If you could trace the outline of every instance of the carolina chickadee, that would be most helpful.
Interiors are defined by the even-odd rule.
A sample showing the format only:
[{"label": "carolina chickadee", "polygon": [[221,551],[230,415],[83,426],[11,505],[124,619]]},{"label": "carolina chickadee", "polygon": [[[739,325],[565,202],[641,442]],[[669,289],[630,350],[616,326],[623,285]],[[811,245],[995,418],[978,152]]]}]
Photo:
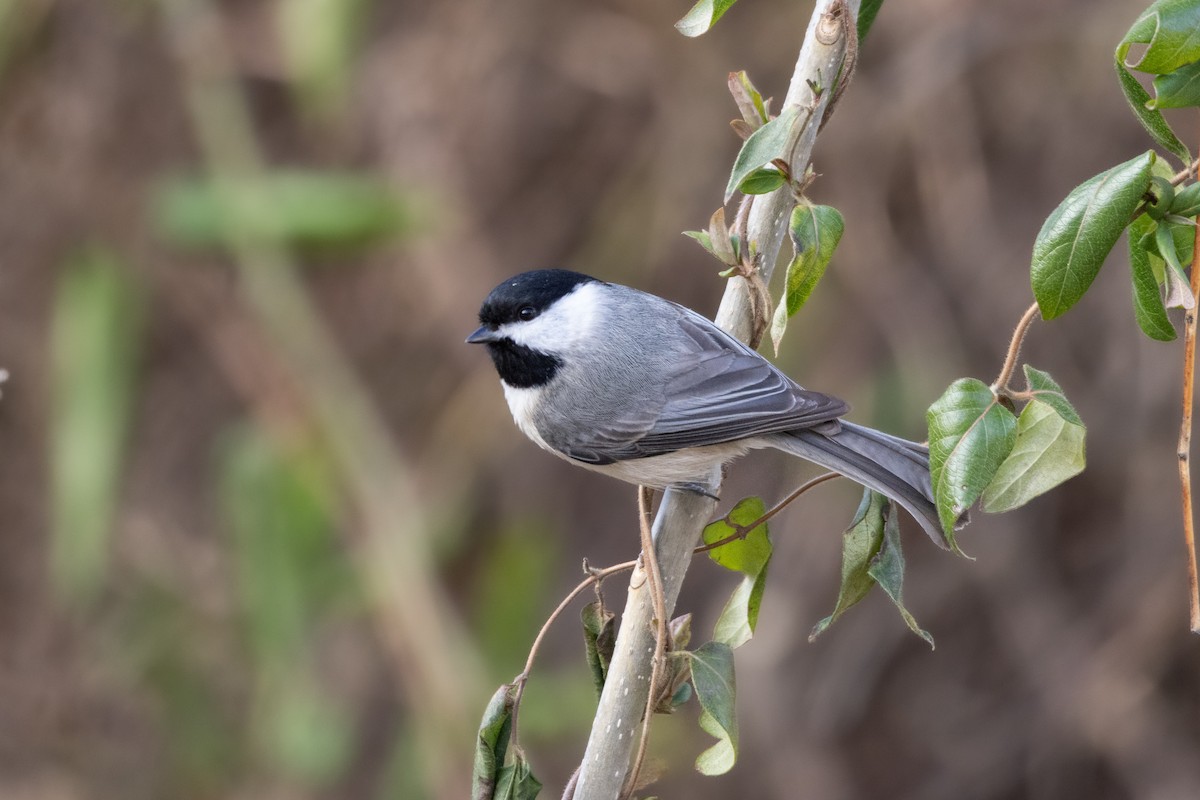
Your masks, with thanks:
[{"label": "carolina chickadee", "polygon": [[516,424],[536,444],[573,463],[637,484],[655,487],[715,487],[722,465],[752,449],[771,446],[831,469],[893,499],[910,512],[938,545],[946,546],[932,496],[927,447],[839,419],[849,408],[838,398],[802,388],[757,353],[696,312],[656,296],[570,271],[554,269],[525,272],[498,285],[481,304],[479,328],[465,341],[486,344]]}]

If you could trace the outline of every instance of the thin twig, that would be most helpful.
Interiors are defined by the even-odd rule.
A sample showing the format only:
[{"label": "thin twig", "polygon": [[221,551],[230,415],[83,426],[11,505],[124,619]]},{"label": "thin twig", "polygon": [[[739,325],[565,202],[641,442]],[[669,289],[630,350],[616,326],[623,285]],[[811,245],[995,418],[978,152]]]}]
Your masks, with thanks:
[{"label": "thin twig", "polygon": [[[1184,356],[1182,415],[1178,445],[1178,464],[1181,487],[1181,496],[1185,547],[1187,552],[1190,599],[1190,630],[1200,634],[1200,582],[1197,567],[1190,475],[1190,448],[1192,421],[1196,328],[1196,312],[1194,308],[1187,310],[1185,317]],[[1193,297],[1200,299],[1200,227],[1196,227],[1195,244],[1190,276],[1190,285]],[[1196,175],[1200,180],[1200,166]]]},{"label": "thin twig", "polygon": [[[519,743],[519,712],[524,690],[547,632],[572,602],[589,587],[601,585],[606,579],[622,572],[633,570],[638,564],[639,560],[631,560],[600,569],[589,570],[589,575],[568,593],[542,625],[532,644],[522,672],[512,681],[516,688],[513,703],[511,740],[514,746]],[[743,526],[733,522],[727,516],[722,519],[735,529],[734,533],[717,541],[694,548],[692,555],[697,555],[714,549],[744,536],[769,520],[809,490],[822,483],[842,476],[835,472],[826,472],[803,484],[753,522]],[[640,508],[643,521],[647,518],[647,510]]]},{"label": "thin twig", "polygon": [[1172,185],[1177,186],[1195,172],[1199,180],[1200,178],[1200,159],[1197,159],[1188,167],[1180,171],[1173,176],[1170,181]]},{"label": "thin twig", "polygon": [[1029,327],[1035,318],[1039,308],[1036,302],[1027,309],[1014,330],[1005,360],[999,375],[991,387],[993,391],[1007,391],[1008,384],[1015,370],[1022,344]]},{"label": "thin twig", "polygon": [[518,713],[524,689],[530,675],[543,640],[549,629],[570,604],[574,600],[589,587],[601,585],[604,580],[619,573],[633,570],[638,564],[638,560],[629,560],[598,570],[594,570],[569,593],[564,598],[543,624],[531,647],[524,669],[514,681],[517,687],[514,697],[514,703],[512,717],[512,734],[511,739],[514,745],[518,742]]},{"label": "thin twig", "polygon": [[695,548],[694,554],[710,551],[737,539],[743,538],[750,532],[767,522],[792,502],[803,494],[816,486],[833,479],[843,477],[839,472],[826,472],[810,480],[803,484],[757,519],[746,525],[740,525],[734,522],[727,515],[722,520],[735,529],[733,533],[716,541]]},{"label": "thin twig", "polygon": [[516,687],[513,702],[511,734],[511,742],[515,747],[519,742],[519,710],[525,687],[544,638],[551,626],[572,602],[586,589],[601,582],[614,574],[633,569],[638,562],[634,560],[617,564],[603,569],[594,571],[567,594],[541,627],[532,645],[523,670],[513,681]]}]

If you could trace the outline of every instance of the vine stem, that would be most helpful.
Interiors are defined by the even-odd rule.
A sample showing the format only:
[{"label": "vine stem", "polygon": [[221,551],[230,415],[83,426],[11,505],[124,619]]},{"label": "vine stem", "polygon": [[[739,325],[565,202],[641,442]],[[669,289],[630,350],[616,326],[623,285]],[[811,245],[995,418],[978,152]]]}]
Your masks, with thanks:
[{"label": "vine stem", "polygon": [[[602,569],[584,568],[589,574],[565,596],[543,624],[533,642],[522,671],[512,682],[515,687],[512,716],[511,741],[519,747],[519,710],[525,688],[545,637],[551,627],[575,599],[587,589],[594,586],[598,589],[606,579],[620,573],[633,570],[639,565],[639,559],[622,562]],[[716,549],[734,540],[743,538],[751,531],[764,524],[801,496],[816,486],[832,479],[842,477],[838,472],[827,472],[813,478],[803,484],[753,522],[745,525],[740,525],[729,520],[728,515],[721,518],[734,528],[733,533],[716,541],[694,548],[693,556]],[[647,520],[649,516],[648,508],[642,507],[642,519]]]},{"label": "vine stem", "polygon": [[[1181,487],[1181,498],[1185,547],[1187,553],[1190,602],[1189,613],[1191,632],[1200,633],[1200,583],[1197,566],[1190,474],[1190,451],[1194,380],[1196,330],[1196,312],[1194,308],[1187,310],[1185,317],[1184,358],[1181,423],[1178,444],[1178,464]],[[1190,273],[1190,286],[1193,296],[1200,301],[1200,227],[1196,228],[1193,257]],[[1200,179],[1200,166],[1197,166],[1197,178]]]},{"label": "vine stem", "polygon": [[1008,390],[1008,384],[1011,379],[1016,367],[1022,345],[1029,328],[1035,318],[1040,306],[1035,301],[1024,313],[1014,330],[1005,360],[999,374],[991,388],[995,392]]},{"label": "vine stem", "polygon": [[525,687],[544,639],[550,628],[572,602],[584,591],[593,585],[598,586],[607,578],[621,572],[634,569],[637,564],[636,559],[594,571],[567,594],[543,624],[532,644],[523,671],[512,681],[516,687],[513,701],[511,739],[515,746],[519,741],[519,710]]}]

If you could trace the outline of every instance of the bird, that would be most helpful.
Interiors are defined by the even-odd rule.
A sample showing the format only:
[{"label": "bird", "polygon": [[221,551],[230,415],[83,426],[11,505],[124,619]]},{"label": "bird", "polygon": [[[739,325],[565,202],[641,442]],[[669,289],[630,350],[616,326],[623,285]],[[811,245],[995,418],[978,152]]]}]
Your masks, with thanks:
[{"label": "bird", "polygon": [[844,419],[849,404],[835,396],[803,388],[760,354],[695,311],[655,295],[565,269],[538,269],[518,274],[494,287],[480,306],[478,327],[465,342],[485,345],[500,379],[505,397],[517,427],[538,446],[574,464],[632,483],[662,490],[673,487],[712,494],[727,463],[752,450],[772,447],[832,470],[890,498],[909,512],[939,547],[947,546],[933,497],[927,447]]}]

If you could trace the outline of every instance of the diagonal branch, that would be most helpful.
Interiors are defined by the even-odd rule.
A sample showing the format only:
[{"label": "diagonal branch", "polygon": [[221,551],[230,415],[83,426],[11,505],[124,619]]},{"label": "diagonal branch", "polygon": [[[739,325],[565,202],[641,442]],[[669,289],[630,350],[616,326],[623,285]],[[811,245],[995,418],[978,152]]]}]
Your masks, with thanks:
[{"label": "diagonal branch", "polygon": [[[611,800],[617,797],[625,781],[650,686],[655,647],[652,605],[648,582],[640,569],[633,574],[614,654],[572,795],[578,800]],[[782,108],[797,106],[810,109],[812,113],[801,115],[791,159],[791,175],[805,175],[818,131],[846,53],[844,15],[858,16],[859,0],[817,0]],[[652,529],[661,575],[666,618],[671,615],[696,543],[715,509],[715,501],[700,494],[671,489],[666,492]],[[788,186],[755,199],[748,221],[749,241],[755,244],[763,283],[768,281],[778,257],[795,200]],[[715,322],[744,341],[750,340],[755,329],[750,283],[743,277],[730,278]],[[710,475],[710,489],[719,490],[721,475]]]}]

